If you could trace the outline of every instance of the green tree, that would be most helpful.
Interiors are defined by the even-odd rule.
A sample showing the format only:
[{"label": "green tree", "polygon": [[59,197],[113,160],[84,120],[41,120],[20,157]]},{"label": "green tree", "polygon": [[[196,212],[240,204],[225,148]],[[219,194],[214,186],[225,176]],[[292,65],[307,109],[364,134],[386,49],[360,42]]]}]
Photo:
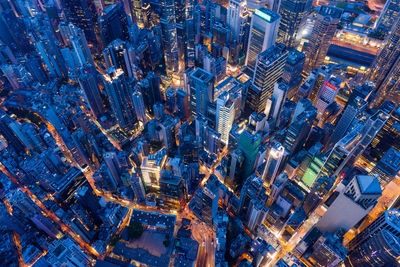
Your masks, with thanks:
[{"label": "green tree", "polygon": [[128,235],[130,239],[136,239],[140,238],[144,231],[143,225],[139,222],[138,221],[134,221],[130,223],[128,227]]}]

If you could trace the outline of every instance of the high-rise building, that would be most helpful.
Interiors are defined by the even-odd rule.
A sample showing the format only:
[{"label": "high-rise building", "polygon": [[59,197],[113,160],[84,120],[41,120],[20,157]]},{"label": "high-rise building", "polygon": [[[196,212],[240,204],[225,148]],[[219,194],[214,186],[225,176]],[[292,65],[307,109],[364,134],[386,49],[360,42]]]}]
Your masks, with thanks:
[{"label": "high-rise building", "polygon": [[133,22],[136,22],[139,28],[149,28],[151,25],[151,20],[150,16],[151,10],[150,3],[146,1],[140,0],[124,0],[125,8],[128,12],[128,14]]},{"label": "high-rise building", "polygon": [[247,15],[246,1],[242,0],[230,0],[229,2],[227,18],[227,24],[230,28],[231,33],[230,36],[230,41],[235,42],[240,42],[243,36],[243,32],[244,24],[246,23],[248,14]]},{"label": "high-rise building", "polygon": [[261,136],[259,133],[253,134],[246,130],[245,130],[240,134],[238,144],[239,144],[238,148],[243,152],[245,158],[244,162],[243,177],[247,177],[254,171],[258,152],[260,146],[261,140]]},{"label": "high-rise building", "polygon": [[358,248],[365,242],[377,235],[380,231],[385,230],[389,232],[397,238],[400,238],[400,214],[399,210],[395,209],[390,209],[392,210],[387,210],[380,215],[373,221],[355,237],[347,244],[347,248],[352,251]]},{"label": "high-rise building", "polygon": [[123,71],[120,69],[109,68],[107,76],[105,76],[105,88],[110,102],[114,117],[119,125],[123,128],[132,125],[136,122],[136,118],[132,101],[131,92],[130,93],[131,88],[129,85],[129,81],[125,77]]},{"label": "high-rise building", "polygon": [[190,113],[189,98],[188,93],[181,88],[178,88],[176,91],[176,99],[177,113],[178,113],[181,120],[185,120],[189,118],[190,117]]},{"label": "high-rise building", "polygon": [[288,54],[288,51],[283,44],[277,44],[272,46],[268,49],[258,55],[253,79],[253,86],[249,89],[247,102],[249,103],[250,108],[258,113],[264,112],[266,105],[268,99],[272,96],[274,88],[275,83],[282,77],[283,71]]},{"label": "high-rise building", "polygon": [[296,120],[292,123],[290,125],[287,131],[285,139],[283,145],[288,152],[293,155],[302,147],[310,131],[315,119],[317,114],[315,108],[314,109],[313,105],[297,116]]},{"label": "high-rise building", "polygon": [[368,147],[364,154],[368,159],[375,161],[379,161],[388,150],[392,147],[397,150],[400,150],[400,106],[394,110],[379,132],[376,135]]},{"label": "high-rise building", "polygon": [[279,13],[281,17],[278,34],[277,41],[284,44],[290,48],[295,48],[299,42],[301,37],[302,31],[304,27],[306,20],[311,8],[312,1],[308,0],[297,0],[293,1],[287,0],[282,0],[280,6]]},{"label": "high-rise building", "polygon": [[319,94],[314,104],[317,109],[317,119],[321,119],[326,110],[329,105],[333,103],[338,92],[341,86],[343,79],[339,77],[333,76],[332,76],[325,82],[319,91]]},{"label": "high-rise building", "polygon": [[160,0],[161,10],[161,14],[160,21],[162,32],[164,52],[165,58],[166,70],[168,74],[180,72],[179,71],[178,43],[177,37],[176,16],[176,11],[175,4],[174,0]]},{"label": "high-rise building", "polygon": [[110,68],[114,66],[115,68],[119,68],[123,70],[125,75],[130,76],[128,77],[133,77],[133,74],[131,58],[129,54],[128,43],[119,39],[114,39],[108,46],[108,47],[103,50],[103,54],[104,58],[107,68]]},{"label": "high-rise building", "polygon": [[310,71],[317,68],[321,67],[324,62],[326,56],[332,39],[334,37],[342,12],[341,10],[334,7],[322,5],[319,10],[311,35],[309,43],[305,50],[306,56],[306,70]]},{"label": "high-rise building", "polygon": [[270,100],[272,101],[269,111],[267,110],[264,112],[268,114],[269,119],[272,119],[272,126],[270,123],[270,127],[274,128],[275,126],[279,124],[279,120],[280,116],[287,94],[289,88],[288,88],[287,84],[286,84],[282,82],[278,82],[280,83],[275,83],[272,96]]},{"label": "high-rise building", "polygon": [[381,12],[379,17],[377,21],[376,20],[375,28],[388,32],[391,30],[395,21],[398,20],[400,13],[400,1],[396,0],[387,0],[385,4],[383,9]]},{"label": "high-rise building", "polygon": [[235,103],[230,99],[230,95],[227,91],[223,91],[218,97],[216,103],[216,123],[218,132],[221,134],[221,141],[226,145],[228,144],[230,129],[231,131],[232,126],[235,116]]},{"label": "high-rise building", "polygon": [[377,232],[374,236],[372,236],[363,242],[352,251],[349,254],[345,262],[345,266],[352,267],[375,266],[395,266],[399,264],[397,260],[400,255],[400,241],[399,237],[387,230],[383,229]]},{"label": "high-rise building", "polygon": [[400,153],[399,151],[392,148],[390,148],[385,154],[383,157],[374,168],[371,172],[370,175],[377,175],[377,177],[383,189],[399,172],[400,170]]},{"label": "high-rise building", "polygon": [[207,111],[208,105],[214,101],[214,75],[200,68],[196,68],[190,75],[190,96],[192,115],[198,115],[207,116]]},{"label": "high-rise building", "polygon": [[257,61],[257,57],[260,53],[274,45],[276,38],[280,20],[280,16],[267,8],[263,7],[255,11],[252,17],[251,25],[250,30],[248,41],[247,52],[245,64],[251,71],[255,71]]},{"label": "high-rise building", "polygon": [[98,19],[99,30],[103,45],[103,47],[107,47],[110,43],[116,39],[120,39],[124,41],[128,41],[129,39],[128,26],[128,22],[127,17],[122,4],[118,3],[111,5],[107,6],[103,11],[101,15]]},{"label": "high-rise building", "polygon": [[329,140],[329,144],[332,145],[336,144],[348,131],[357,115],[359,115],[363,110],[366,106],[367,102],[358,96],[355,100],[347,104],[346,108],[345,108],[341,117],[335,128],[335,129]]},{"label": "high-rise building", "polygon": [[270,185],[274,184],[275,179],[279,173],[279,171],[282,167],[281,164],[284,157],[284,153],[285,149],[284,148],[280,143],[275,143],[274,146],[269,149],[269,153],[267,155],[266,165],[265,166],[262,177],[265,182]]},{"label": "high-rise building", "polygon": [[141,93],[139,90],[135,90],[132,96],[133,105],[134,107],[137,118],[137,119],[143,123],[146,123],[147,121],[146,113],[145,108],[144,101]]},{"label": "high-rise building", "polygon": [[68,21],[71,22],[79,28],[83,30],[88,41],[92,43],[96,43],[95,28],[95,24],[97,17],[97,15],[93,1],[86,0],[80,1],[82,0],[72,0],[70,1],[65,1],[61,2],[63,10]]},{"label": "high-rise building", "polygon": [[374,176],[360,175],[356,175],[350,182],[343,191],[339,193],[339,194],[328,208],[324,215],[320,219],[316,225],[317,228],[323,232],[335,233],[339,229],[345,232],[349,230],[357,224],[362,219],[363,219],[376,204],[378,198],[382,195],[382,191],[378,181]]},{"label": "high-rise building", "polygon": [[92,65],[86,65],[81,68],[81,73],[78,79],[81,88],[84,94],[85,99],[90,109],[94,116],[99,117],[104,113],[104,109],[102,101],[98,84],[97,73]]},{"label": "high-rise building", "polygon": [[368,76],[368,80],[374,82],[376,86],[375,89],[377,97],[373,102],[379,105],[388,99],[397,104],[400,104],[399,89],[399,79],[398,79],[400,72],[400,19],[394,22],[390,20],[390,23],[394,23],[391,32],[386,39],[384,46],[380,50],[377,56],[371,66]]},{"label": "high-rise building", "polygon": [[309,256],[305,256],[310,263],[314,266],[320,267],[333,266],[338,266],[345,258],[348,252],[348,251],[342,244],[338,236],[332,234],[328,232],[318,238],[311,248],[312,252]]}]

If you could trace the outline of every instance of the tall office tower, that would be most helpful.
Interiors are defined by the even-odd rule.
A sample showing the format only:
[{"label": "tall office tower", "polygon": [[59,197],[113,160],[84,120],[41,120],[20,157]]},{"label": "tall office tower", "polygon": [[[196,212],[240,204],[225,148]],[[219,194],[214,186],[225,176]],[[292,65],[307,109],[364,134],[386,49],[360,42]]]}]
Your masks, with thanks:
[{"label": "tall office tower", "polygon": [[153,114],[153,108],[154,104],[159,103],[161,103],[160,79],[160,77],[153,72],[149,72],[144,80],[140,81],[140,85],[146,109],[151,114]]},{"label": "tall office tower", "polygon": [[248,102],[251,109],[257,113],[261,113],[265,111],[267,100],[272,96],[273,92],[275,83],[282,77],[283,71],[288,54],[288,51],[283,44],[276,44],[271,47],[258,55],[257,57],[257,61],[253,78],[253,86],[249,89],[248,96]]},{"label": "tall office tower", "polygon": [[397,20],[398,20],[400,13],[400,1],[398,0],[390,0],[386,1],[385,5],[377,21],[376,20],[375,28],[378,29],[388,32],[392,29],[393,25],[393,23]]},{"label": "tall office tower", "polygon": [[374,168],[371,172],[370,175],[377,175],[377,177],[383,189],[392,179],[394,179],[399,172],[400,170],[400,153],[399,151],[392,148],[390,148],[385,154],[383,157]]},{"label": "tall office tower", "polygon": [[319,91],[319,94],[314,104],[317,109],[317,118],[320,119],[328,106],[333,103],[336,96],[340,88],[343,81],[343,79],[339,77],[333,76],[332,76],[325,82]]},{"label": "tall office tower", "polygon": [[312,85],[311,89],[309,90],[308,97],[314,104],[317,99],[319,95],[320,90],[327,80],[331,77],[332,73],[331,69],[324,65],[317,70],[312,71],[313,74],[315,74],[315,80]]},{"label": "tall office tower", "polygon": [[150,5],[151,4],[146,1],[140,0],[124,0],[125,8],[128,12],[127,12],[133,22],[137,23],[138,27],[141,28],[148,28],[150,27],[150,23],[151,9]]},{"label": "tall office tower", "polygon": [[162,32],[163,43],[165,60],[167,74],[170,74],[179,72],[179,66],[178,49],[177,36],[176,19],[176,15],[174,3],[174,0],[163,0],[160,2],[161,8],[161,14],[160,21]]},{"label": "tall office tower", "polygon": [[307,98],[303,98],[299,100],[296,106],[296,108],[293,114],[292,119],[290,123],[292,124],[296,119],[298,115],[299,115],[307,109],[308,109],[313,106],[311,101]]},{"label": "tall office tower", "polygon": [[227,176],[227,177],[225,181],[226,182],[232,187],[230,188],[237,188],[237,186],[241,184],[242,172],[243,168],[244,158],[243,152],[239,149],[235,149],[233,152],[227,155],[228,159]]},{"label": "tall office tower", "polygon": [[296,48],[301,38],[302,31],[303,29],[312,5],[312,1],[308,0],[297,0],[293,1],[287,0],[282,0],[280,6],[279,13],[281,17],[278,33],[277,41],[284,44],[290,48]]},{"label": "tall office tower", "polygon": [[62,1],[62,7],[65,15],[68,21],[72,23],[84,31],[87,39],[90,43],[95,44],[96,42],[95,29],[95,25],[97,17],[95,7],[93,1],[87,0],[72,0],[70,1]]},{"label": "tall office tower", "polygon": [[397,260],[400,255],[400,241],[399,237],[387,230],[383,229],[380,230],[374,235],[363,242],[357,247],[349,253],[345,262],[345,266],[352,267],[375,266],[397,266],[398,262]]},{"label": "tall office tower", "polygon": [[315,107],[311,106],[300,114],[299,114],[294,122],[290,124],[289,128],[287,130],[286,136],[283,145],[288,152],[292,155],[299,151],[299,150],[303,145],[310,131],[315,119],[317,114]]},{"label": "tall office tower", "polygon": [[13,88],[13,89],[28,88],[29,88],[32,83],[33,82],[32,77],[21,64],[15,64],[11,65],[5,64],[0,66],[0,69],[9,82]]},{"label": "tall office tower", "polygon": [[217,187],[212,184],[208,184],[199,190],[197,190],[195,195],[191,202],[190,201],[189,207],[193,212],[197,216],[203,220],[207,225],[212,225],[215,218],[216,218],[218,209],[219,191]]},{"label": "tall office tower", "polygon": [[161,128],[162,136],[164,143],[164,145],[168,152],[169,152],[173,151],[176,147],[175,130],[176,124],[177,124],[179,120],[178,118],[174,118],[169,115],[165,117],[161,123]]},{"label": "tall office tower", "polygon": [[103,50],[103,54],[107,68],[116,67],[114,68],[119,68],[123,70],[125,75],[130,76],[128,77],[133,77],[133,72],[129,54],[128,49],[128,43],[119,39],[115,39],[115,40],[111,42],[108,46],[108,47]]},{"label": "tall office tower", "polygon": [[227,24],[230,28],[231,32],[230,37],[230,41],[235,42],[241,42],[243,36],[243,32],[244,24],[246,23],[248,15],[246,5],[246,1],[242,0],[230,0],[229,3],[227,18]]},{"label": "tall office tower", "polygon": [[249,36],[248,41],[247,51],[245,64],[250,70],[254,72],[256,68],[257,58],[260,53],[266,50],[271,47],[275,44],[280,19],[279,15],[268,9],[263,7],[255,11],[252,17]]},{"label": "tall office tower", "polygon": [[397,238],[400,238],[400,211],[396,209],[390,209],[392,210],[387,210],[381,214],[357,235],[347,244],[347,248],[351,251],[353,251],[360,247],[365,242],[377,235],[381,231],[385,230],[389,232]]},{"label": "tall office tower", "polygon": [[207,109],[210,103],[214,102],[214,79],[215,81],[214,75],[200,68],[196,68],[190,75],[190,96],[192,115],[198,115],[207,116]]},{"label": "tall office tower", "polygon": [[259,133],[253,134],[246,130],[245,130],[240,134],[238,142],[238,147],[243,153],[245,158],[244,165],[243,173],[243,177],[247,177],[254,171],[258,152],[260,146],[261,140],[261,136]]},{"label": "tall office tower", "polygon": [[347,104],[346,108],[345,108],[341,117],[335,128],[335,129],[328,142],[329,146],[336,144],[351,128],[352,125],[356,117],[357,116],[363,111],[367,104],[367,102],[358,96],[355,100],[350,103]]},{"label": "tall office tower", "polygon": [[86,65],[81,68],[81,73],[78,79],[82,92],[83,90],[85,100],[89,107],[92,114],[98,118],[104,113],[104,109],[98,84],[97,73],[93,65]]},{"label": "tall office tower", "polygon": [[172,88],[168,88],[165,92],[165,107],[167,111],[171,114],[173,114],[175,110],[176,103],[175,90]]},{"label": "tall office tower", "polygon": [[50,76],[55,77],[63,77],[67,75],[67,70],[63,59],[54,38],[49,38],[44,35],[39,39],[34,37],[34,35],[30,34],[30,40],[34,43],[35,47],[41,58],[44,65]]},{"label": "tall office tower", "polygon": [[285,148],[279,143],[275,143],[269,150],[269,151],[266,157],[267,157],[266,164],[262,175],[262,179],[269,185],[272,185],[274,182],[276,177],[277,177],[282,166],[281,164],[284,157]]},{"label": "tall office tower", "polygon": [[388,119],[389,115],[385,112],[381,111],[378,111],[366,121],[364,127],[361,132],[362,138],[353,149],[351,154],[346,163],[350,166],[356,162],[361,155],[371,143]]},{"label": "tall office tower", "polygon": [[144,101],[141,93],[139,89],[137,88],[134,92],[132,96],[132,100],[136,115],[137,119],[143,123],[145,124],[147,121],[146,113],[145,108]]},{"label": "tall office tower", "polygon": [[320,267],[333,266],[338,266],[345,258],[348,252],[348,250],[343,246],[341,241],[339,237],[328,232],[318,238],[310,249],[311,251],[310,253],[306,253],[304,256],[312,266]]},{"label": "tall office tower", "polygon": [[[288,56],[287,61],[285,65],[284,72],[282,78],[285,83],[289,86],[291,92],[289,96],[291,98],[295,94],[297,90],[294,90],[294,86],[299,86],[303,78],[301,75],[304,67],[305,61],[305,54],[297,50],[291,50]],[[292,92],[293,89],[293,94]]]},{"label": "tall office tower", "polygon": [[122,182],[120,174],[120,168],[118,158],[116,153],[114,152],[106,152],[103,156],[104,161],[107,167],[108,173],[112,181],[114,188],[117,188],[120,184],[121,186]]},{"label": "tall office tower", "polygon": [[279,83],[275,83],[273,93],[271,98],[272,102],[269,111],[265,110],[265,113],[269,114],[268,115],[269,119],[272,119],[272,125],[269,125],[274,129],[277,124],[278,126],[280,116],[287,94],[289,88],[288,88],[287,84],[280,82]]},{"label": "tall office tower", "polygon": [[368,159],[375,161],[379,161],[388,150],[392,147],[397,150],[400,150],[400,105],[392,113],[381,129],[376,135],[368,147],[368,148],[364,154]]},{"label": "tall office tower", "polygon": [[190,117],[190,113],[189,98],[188,93],[181,88],[178,88],[176,91],[176,100],[177,112],[181,120],[186,120]]},{"label": "tall office tower", "polygon": [[194,6],[197,1],[193,0],[187,0],[185,6],[185,18],[184,29],[186,38],[185,53],[185,63],[188,68],[194,67],[195,63],[195,40],[196,34],[195,29],[194,10]]},{"label": "tall office tower", "polygon": [[218,97],[216,101],[216,120],[217,130],[221,135],[221,141],[226,145],[228,144],[230,129],[231,131],[232,126],[235,116],[235,104],[230,97],[230,95],[227,91],[223,91]]},{"label": "tall office tower", "polygon": [[111,106],[114,115],[117,122],[120,126],[122,128],[132,125],[136,122],[136,118],[132,101],[131,94],[131,88],[121,69],[110,68],[107,72],[109,73],[105,77],[105,87]]},{"label": "tall office tower", "polygon": [[378,105],[382,103],[387,99],[389,99],[395,103],[400,105],[399,87],[400,61],[400,20],[397,20],[394,24],[390,34],[386,39],[384,46],[380,50],[371,67],[367,79],[375,83],[375,92],[377,93],[377,97],[373,102]]},{"label": "tall office tower", "polygon": [[346,232],[349,230],[362,220],[376,204],[378,198],[382,195],[382,191],[378,181],[375,176],[360,175],[356,175],[345,188],[343,192],[339,192],[339,194],[332,203],[324,214],[317,223],[316,227],[323,232],[327,232],[334,233],[340,229]]},{"label": "tall office tower", "polygon": [[98,19],[99,30],[103,45],[103,47],[107,47],[110,43],[116,39],[120,39],[124,41],[129,41],[128,22],[127,17],[122,4],[118,3],[111,5],[107,6],[103,11],[101,15]]},{"label": "tall office tower", "polygon": [[136,174],[133,174],[130,179],[130,183],[134,193],[136,199],[138,203],[144,203],[146,200],[146,195],[144,187],[140,176]]},{"label": "tall office tower", "polygon": [[203,147],[204,149],[210,153],[214,154],[218,154],[220,143],[221,134],[219,133],[208,125],[206,120],[204,117],[200,116],[196,116],[196,120],[195,124],[196,130],[196,137],[199,144],[199,146]]},{"label": "tall office tower", "polygon": [[265,201],[258,199],[251,199],[246,217],[246,224],[249,230],[254,232],[257,228],[259,226],[264,222],[268,209],[265,205]]},{"label": "tall office tower", "polygon": [[240,195],[240,200],[239,198],[240,203],[239,208],[240,212],[242,215],[246,215],[250,206],[250,203],[252,199],[264,199],[267,197],[265,193],[266,192],[266,188],[264,186],[264,182],[261,178],[254,174],[246,178],[246,179],[241,190]]},{"label": "tall office tower", "polygon": [[85,36],[83,31],[72,24],[70,22],[69,27],[73,29],[71,29],[72,34],[70,36],[71,46],[72,44],[73,49],[78,60],[79,65],[82,66],[86,64],[90,64],[94,66],[94,61]]},{"label": "tall office tower", "polygon": [[341,10],[334,7],[322,5],[318,13],[314,27],[312,31],[309,43],[305,50],[306,56],[306,70],[310,71],[317,68],[321,67],[327,54],[331,41],[335,34],[342,12]]}]

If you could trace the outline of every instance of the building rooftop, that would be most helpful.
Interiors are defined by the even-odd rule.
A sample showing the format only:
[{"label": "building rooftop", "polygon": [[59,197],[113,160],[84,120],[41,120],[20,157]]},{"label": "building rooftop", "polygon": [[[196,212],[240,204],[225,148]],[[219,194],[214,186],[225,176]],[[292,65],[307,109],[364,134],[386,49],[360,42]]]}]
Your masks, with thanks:
[{"label": "building rooftop", "polygon": [[381,194],[382,192],[379,182],[376,178],[376,177],[368,175],[357,175],[356,178],[357,178],[357,182],[360,188],[361,193],[366,194]]},{"label": "building rooftop", "polygon": [[271,10],[264,7],[261,8],[256,10],[255,11],[255,15],[261,18],[269,23],[275,22],[276,20],[280,19],[280,15],[279,15]]}]

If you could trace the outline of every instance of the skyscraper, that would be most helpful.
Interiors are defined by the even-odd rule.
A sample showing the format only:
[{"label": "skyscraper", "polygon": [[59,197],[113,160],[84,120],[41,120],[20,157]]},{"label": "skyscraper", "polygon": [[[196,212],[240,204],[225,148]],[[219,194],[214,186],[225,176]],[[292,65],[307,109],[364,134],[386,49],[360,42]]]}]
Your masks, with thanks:
[{"label": "skyscraper", "polygon": [[271,185],[274,183],[275,179],[279,173],[280,168],[282,167],[281,164],[284,157],[284,153],[285,149],[280,143],[276,143],[270,148],[268,153],[267,156],[266,164],[262,175],[263,180],[268,184]]},{"label": "skyscraper", "polygon": [[214,75],[200,68],[196,68],[190,75],[190,96],[192,115],[200,115],[207,116],[207,111],[208,105],[214,101]]},{"label": "skyscraper", "polygon": [[277,41],[286,45],[287,47],[292,48],[296,47],[301,37],[301,32],[306,22],[308,13],[310,12],[312,1],[308,0],[297,0],[293,1],[289,0],[282,0],[279,11],[281,17],[278,34]]},{"label": "skyscraper", "polygon": [[254,171],[258,152],[259,146],[260,148],[261,139],[261,135],[257,133],[258,134],[251,134],[249,131],[245,130],[240,134],[239,138],[239,142],[238,140],[239,145],[238,148],[243,152],[245,159],[243,165],[244,166],[243,173],[243,177],[247,177]]},{"label": "skyscraper", "polygon": [[258,55],[253,80],[253,86],[249,89],[247,102],[249,103],[251,109],[255,112],[260,113],[264,112],[266,105],[267,100],[272,96],[275,83],[282,77],[283,71],[288,54],[288,51],[283,44],[276,44],[271,47]]},{"label": "skyscraper", "polygon": [[398,263],[397,258],[400,257],[400,242],[399,237],[395,235],[388,230],[382,229],[373,236],[364,241],[360,245],[350,252],[344,264],[349,267],[378,266],[396,266]]},{"label": "skyscraper", "polygon": [[250,70],[255,71],[257,61],[257,57],[260,53],[274,45],[276,38],[279,25],[280,17],[279,15],[268,9],[263,7],[264,8],[257,9],[252,17],[251,25],[250,30],[248,41],[247,52],[245,64]]},{"label": "skyscraper", "polygon": [[161,14],[160,21],[162,32],[164,52],[165,58],[166,70],[168,74],[175,73],[179,72],[178,51],[177,35],[176,20],[176,16],[175,9],[174,0],[160,0],[161,8]]},{"label": "skyscraper", "polygon": [[96,39],[94,29],[95,31],[95,24],[97,17],[95,6],[93,2],[89,0],[72,0],[70,1],[62,1],[62,7],[68,21],[72,22],[76,26],[84,31],[86,36],[87,40],[92,43],[96,43]]},{"label": "skyscraper", "polygon": [[380,50],[371,67],[367,78],[376,84],[375,90],[377,94],[377,98],[373,101],[377,105],[382,104],[384,100],[389,99],[396,104],[400,104],[399,87],[400,64],[400,18],[393,25],[390,35],[386,38],[384,46]]},{"label": "skyscraper", "polygon": [[372,238],[378,233],[383,230],[386,230],[395,236],[395,237],[400,238],[400,214],[399,210],[395,209],[390,209],[392,210],[387,210],[380,215],[347,244],[347,247],[351,252],[359,247],[365,242]]},{"label": "skyscraper", "polygon": [[102,14],[98,19],[99,30],[101,38],[103,43],[103,47],[107,47],[110,43],[116,39],[120,39],[125,41],[129,40],[128,25],[127,17],[122,4],[118,3],[117,4],[109,5],[103,10]]},{"label": "skyscraper", "polygon": [[141,92],[137,89],[138,90],[135,90],[132,96],[133,105],[135,110],[136,115],[139,121],[143,122],[141,123],[146,123],[147,121],[144,102]]},{"label": "skyscraper", "polygon": [[336,144],[345,134],[348,131],[352,124],[355,118],[365,107],[367,103],[367,102],[359,97],[358,97],[352,102],[347,104],[347,105],[338,123],[337,124],[335,129],[333,133],[330,137],[329,142],[330,145]]},{"label": "skyscraper", "polygon": [[359,221],[365,217],[368,213],[376,204],[378,198],[382,195],[382,191],[378,181],[374,176],[356,175],[346,187],[344,191],[339,193],[339,194],[329,207],[325,214],[320,219],[316,225],[317,228],[323,232],[327,231],[333,233],[340,229],[344,230],[346,232],[356,225]]},{"label": "skyscraper", "polygon": [[129,83],[125,77],[123,71],[120,69],[109,68],[107,77],[105,75],[105,86],[106,90],[111,106],[114,116],[120,127],[124,128],[130,125],[132,125],[136,122],[136,118],[132,101]]},{"label": "skyscraper", "polygon": [[387,0],[384,7],[380,14],[380,15],[377,21],[376,20],[375,28],[388,32],[390,31],[393,26],[393,23],[397,20],[398,20],[400,13],[400,1],[398,0]]},{"label": "skyscraper", "polygon": [[217,129],[220,134],[221,132],[221,141],[226,145],[228,144],[230,129],[231,131],[232,126],[235,116],[235,103],[230,99],[230,95],[227,91],[223,91],[218,97],[216,103],[216,119]]},{"label": "skyscraper", "polygon": [[315,23],[314,27],[312,31],[309,43],[306,48],[305,52],[307,56],[306,61],[306,70],[310,71],[317,68],[321,67],[327,54],[331,41],[336,31],[342,12],[341,10],[334,7],[322,5],[319,10]]},{"label": "skyscraper", "polygon": [[98,84],[97,73],[92,65],[86,65],[81,68],[81,73],[78,79],[81,88],[84,94],[85,99],[90,108],[90,109],[94,116],[99,117],[104,113],[104,109],[102,101]]},{"label": "skyscraper", "polygon": [[227,19],[227,24],[230,28],[231,29],[230,40],[233,42],[240,42],[242,38],[243,34],[243,29],[245,21],[246,22],[248,14],[247,15],[246,1],[242,0],[230,0],[229,3]]}]

